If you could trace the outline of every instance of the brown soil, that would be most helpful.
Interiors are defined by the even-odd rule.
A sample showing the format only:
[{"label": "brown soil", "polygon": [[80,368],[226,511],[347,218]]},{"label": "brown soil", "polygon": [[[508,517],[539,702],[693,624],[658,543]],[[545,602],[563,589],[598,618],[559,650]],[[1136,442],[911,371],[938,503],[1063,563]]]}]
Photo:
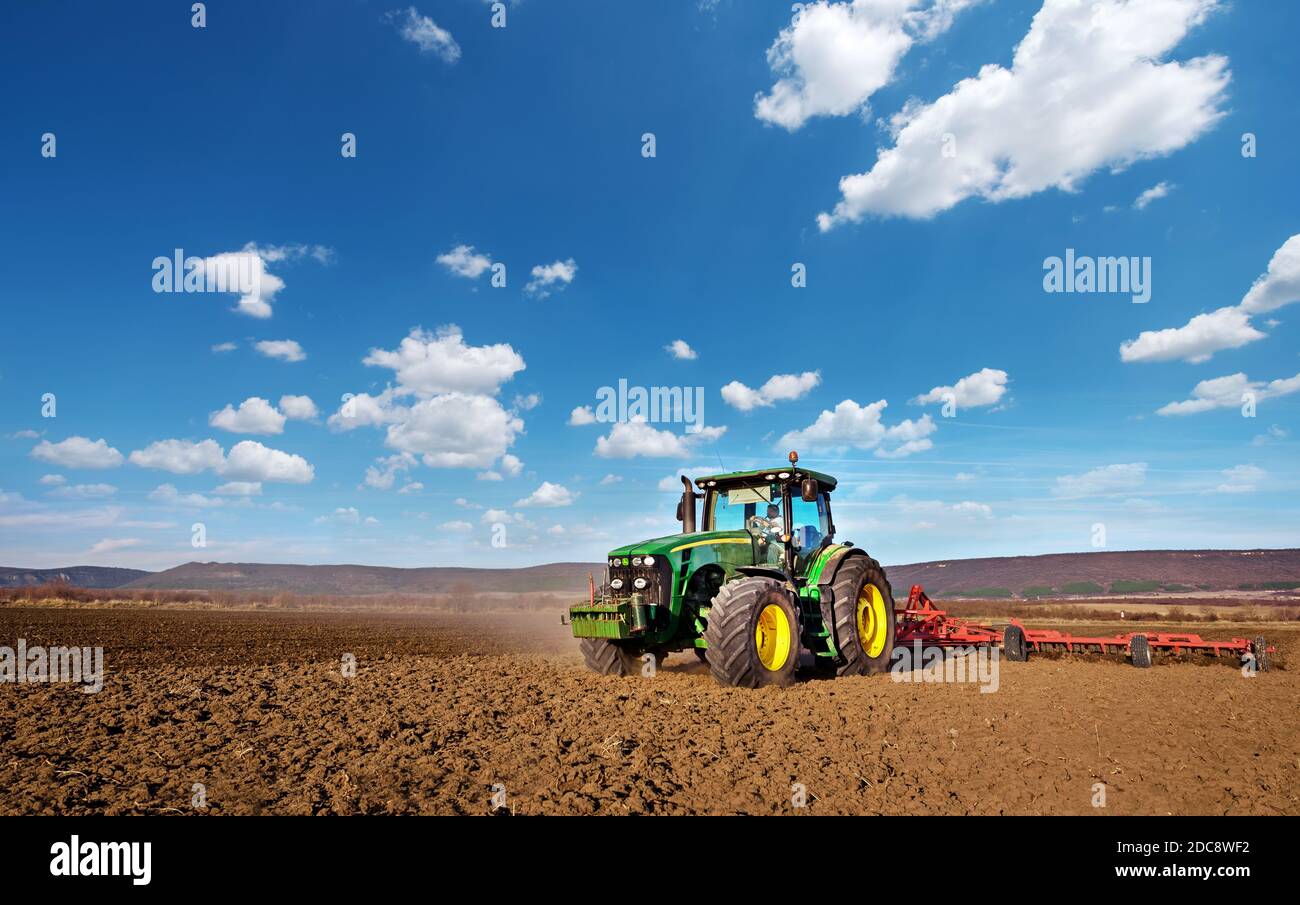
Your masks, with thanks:
[{"label": "brown soil", "polygon": [[[792,688],[751,691],[719,688],[692,655],[674,655],[655,678],[605,678],[585,672],[558,614],[482,615],[309,614],[14,608],[0,608],[0,645],[102,645],[109,676],[98,695],[65,685],[0,685],[0,813],[486,813],[496,783],[516,813],[792,813],[792,784],[807,786],[808,813],[1300,814],[1300,670],[1281,668],[1246,680],[1230,662],[1170,662],[1140,671],[1117,659],[1040,657],[1028,663],[1001,663],[999,691],[983,694],[975,684],[899,684],[886,677],[803,681]],[[1285,652],[1300,642],[1296,627],[1252,627]],[[358,658],[355,678],[339,674],[344,652]],[[206,786],[207,808],[192,807],[194,783]],[[1106,807],[1091,806],[1097,782],[1106,783]],[[1207,637],[1229,637],[1234,629],[1193,628]]]}]

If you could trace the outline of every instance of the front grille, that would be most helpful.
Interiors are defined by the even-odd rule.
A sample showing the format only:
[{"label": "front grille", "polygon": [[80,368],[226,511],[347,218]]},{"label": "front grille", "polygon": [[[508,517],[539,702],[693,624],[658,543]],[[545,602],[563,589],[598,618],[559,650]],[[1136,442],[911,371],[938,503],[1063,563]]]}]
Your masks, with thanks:
[{"label": "front grille", "polygon": [[[647,604],[656,605],[668,605],[670,596],[671,576],[657,567],[631,566],[610,567],[609,574],[611,582],[615,579],[622,579],[623,585],[619,590],[610,590],[614,597],[625,597],[635,593],[640,593]],[[645,578],[646,588],[638,590],[634,585],[636,578]]]}]

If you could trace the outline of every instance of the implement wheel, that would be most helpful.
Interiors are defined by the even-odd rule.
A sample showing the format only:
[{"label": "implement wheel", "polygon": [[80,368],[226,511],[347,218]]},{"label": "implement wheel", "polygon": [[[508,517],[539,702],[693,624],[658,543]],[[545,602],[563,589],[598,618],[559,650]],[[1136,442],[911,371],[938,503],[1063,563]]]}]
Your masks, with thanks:
[{"label": "implement wheel", "polygon": [[800,625],[797,611],[783,585],[772,578],[751,577],[727,583],[713,600],[704,635],[707,642],[706,657],[711,673],[717,682],[726,686],[753,688],[765,685],[787,685],[794,681],[800,650]]},{"label": "implement wheel", "polygon": [[1152,664],[1152,655],[1147,636],[1140,634],[1132,637],[1130,641],[1130,655],[1133,666],[1141,668],[1149,668]]},{"label": "implement wheel", "polygon": [[1028,658],[1028,644],[1023,629],[1016,625],[1010,625],[1005,629],[1003,643],[1003,651],[1006,658],[1013,662],[1025,662]]},{"label": "implement wheel", "polygon": [[585,638],[580,640],[580,648],[588,668],[600,674],[622,676],[639,675],[641,671],[641,663],[636,653],[606,639]]},{"label": "implement wheel", "polygon": [[839,676],[872,674],[886,671],[892,655],[895,626],[894,604],[891,587],[880,564],[869,556],[850,556],[841,566],[832,585],[831,614],[822,613],[833,621],[837,643],[846,662],[836,670]]}]

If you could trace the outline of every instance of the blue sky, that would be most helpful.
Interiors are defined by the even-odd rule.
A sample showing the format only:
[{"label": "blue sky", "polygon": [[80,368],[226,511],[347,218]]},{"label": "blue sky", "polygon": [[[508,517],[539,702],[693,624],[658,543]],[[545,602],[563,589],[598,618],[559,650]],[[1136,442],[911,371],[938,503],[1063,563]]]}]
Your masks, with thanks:
[{"label": "blue sky", "polygon": [[[1097,549],[1120,549],[1297,546],[1299,357],[1290,303],[1300,298],[1300,120],[1294,102],[1300,10],[1283,3],[876,0],[812,5],[793,19],[790,4],[513,2],[500,29],[482,2],[208,3],[205,28],[194,28],[186,4],[8,4],[0,14],[6,109],[0,136],[0,266],[7,354],[0,361],[0,562],[33,568],[90,563],[162,569],[188,560],[503,566],[598,558],[611,546],[673,530],[674,474],[764,465],[798,447],[804,462],[841,478],[834,505],[841,534],[891,562]],[[687,433],[682,423],[591,422],[601,386],[703,387],[705,429]],[[1150,277],[1150,301],[1134,305],[1128,292],[1046,293],[1044,259],[1131,257]],[[258,279],[254,293],[156,293],[154,261],[180,248],[208,275],[245,265]]]}]

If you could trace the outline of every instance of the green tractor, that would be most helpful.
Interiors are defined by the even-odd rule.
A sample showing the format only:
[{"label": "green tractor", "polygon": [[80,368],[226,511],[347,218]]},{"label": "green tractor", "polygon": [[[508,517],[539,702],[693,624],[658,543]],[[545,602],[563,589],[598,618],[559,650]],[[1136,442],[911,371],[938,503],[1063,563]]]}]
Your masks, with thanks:
[{"label": "green tractor", "polygon": [[[880,564],[850,542],[835,543],[830,501],[836,478],[798,466],[798,453],[791,452],[788,466],[707,476],[691,481],[683,476],[683,493],[677,512],[681,532],[619,548],[609,553],[607,578],[599,591],[593,586],[589,600],[570,608],[570,621],[587,665],[596,672],[612,675],[637,675],[651,656],[658,662],[674,651],[693,649],[721,685],[748,687],[791,684],[804,652],[813,670],[826,675],[859,675],[885,671],[893,651],[894,605],[890,585]],[[696,500],[704,500],[697,529]]]}]

